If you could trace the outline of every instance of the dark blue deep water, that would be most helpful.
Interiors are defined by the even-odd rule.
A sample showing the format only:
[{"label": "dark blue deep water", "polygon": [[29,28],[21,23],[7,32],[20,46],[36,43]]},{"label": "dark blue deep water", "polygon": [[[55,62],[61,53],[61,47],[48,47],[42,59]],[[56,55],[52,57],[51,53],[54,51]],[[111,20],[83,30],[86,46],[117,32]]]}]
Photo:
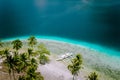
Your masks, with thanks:
[{"label": "dark blue deep water", "polygon": [[2,39],[6,38],[22,36],[31,35],[38,35],[51,36],[55,36],[77,40],[79,41],[79,40],[105,46],[116,50],[120,51],[120,0],[0,0],[0,38]]}]

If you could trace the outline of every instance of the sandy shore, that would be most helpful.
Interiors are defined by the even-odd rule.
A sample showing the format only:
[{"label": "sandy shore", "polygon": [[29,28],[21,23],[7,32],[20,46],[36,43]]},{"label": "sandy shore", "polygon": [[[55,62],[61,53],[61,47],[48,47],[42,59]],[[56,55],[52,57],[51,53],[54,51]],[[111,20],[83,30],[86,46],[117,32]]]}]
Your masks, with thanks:
[{"label": "sandy shore", "polygon": [[[117,74],[113,72],[120,69],[120,58],[118,57],[107,55],[103,53],[100,53],[94,50],[83,47],[85,46],[80,46],[72,44],[60,42],[49,40],[39,40],[39,42],[44,43],[46,46],[51,52],[52,53],[51,58],[51,62],[48,64],[44,66],[40,66],[38,70],[40,70],[44,76],[45,78],[45,80],[70,80],[72,79],[72,75],[70,73],[67,68],[68,62],[69,64],[70,59],[67,59],[61,62],[56,61],[57,58],[61,55],[68,52],[71,52],[75,54],[80,53],[83,57],[83,67],[85,67],[81,70],[78,78],[81,80],[86,80],[86,77],[90,72],[95,71],[99,74],[99,79],[102,80],[117,80],[117,79],[112,77]],[[54,56],[54,57],[52,56],[53,54]],[[108,75],[111,74],[113,75]],[[117,77],[116,75],[115,77]]]},{"label": "sandy shore", "polygon": [[120,79],[119,74],[120,76],[120,58],[118,57],[107,55],[103,53],[101,53],[89,48],[89,49],[83,46],[71,44],[69,43],[61,42],[50,40],[45,40],[41,39],[43,40],[38,40],[38,42],[43,43],[45,44],[48,49],[48,51],[49,49],[51,53],[50,60],[51,60],[49,64],[43,65],[39,65],[38,71],[40,71],[43,76],[44,76],[45,80],[72,80],[72,76],[67,68],[68,63],[69,65],[70,59],[67,59],[63,61],[56,61],[56,60],[59,56],[64,54],[68,52],[74,53],[75,54],[80,53],[82,55],[83,59],[83,70],[82,68],[78,76],[78,80],[86,80],[86,78],[90,72],[96,71],[99,75],[99,80],[118,80]]}]

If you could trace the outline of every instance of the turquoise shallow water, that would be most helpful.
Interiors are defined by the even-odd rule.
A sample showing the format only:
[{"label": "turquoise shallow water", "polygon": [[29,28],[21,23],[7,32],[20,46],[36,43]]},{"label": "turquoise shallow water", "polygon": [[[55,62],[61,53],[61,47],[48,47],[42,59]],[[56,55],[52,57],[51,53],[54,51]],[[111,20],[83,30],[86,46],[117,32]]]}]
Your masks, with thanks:
[{"label": "turquoise shallow water", "polygon": [[[59,37],[55,36],[38,36],[37,34],[36,38],[39,39],[52,40],[60,42],[64,42],[76,45],[85,47],[86,48],[94,50],[101,53],[106,54],[110,56],[113,56],[120,57],[120,52],[106,47],[99,45],[86,42],[82,41],[78,40],[80,41],[76,40],[74,40],[66,38]],[[2,41],[9,41],[17,39],[24,40],[30,37],[28,36],[21,36],[23,37],[18,37],[5,39]]]},{"label": "turquoise shallow water", "polygon": [[0,0],[0,39],[28,35],[39,35],[56,36],[68,38],[85,41],[88,42],[98,44],[115,49],[120,51],[120,4],[120,0],[28,0]]}]

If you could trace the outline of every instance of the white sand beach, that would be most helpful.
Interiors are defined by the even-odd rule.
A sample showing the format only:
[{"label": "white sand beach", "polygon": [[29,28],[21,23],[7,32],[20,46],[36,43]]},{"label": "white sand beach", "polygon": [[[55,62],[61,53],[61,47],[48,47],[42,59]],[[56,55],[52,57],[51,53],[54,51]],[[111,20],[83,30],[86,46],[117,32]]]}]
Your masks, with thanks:
[{"label": "white sand beach", "polygon": [[[70,73],[67,68],[67,66],[70,61],[70,59],[66,59],[63,61],[56,61],[56,60],[59,56],[64,54],[68,52],[71,52],[75,54],[80,53],[82,55],[83,59],[83,69],[81,69],[79,76],[78,75],[79,80],[86,80],[86,77],[90,72],[95,71],[97,70],[94,69],[99,68],[101,68],[99,72],[99,70],[96,72],[98,72],[100,80],[117,80],[111,77],[113,76],[110,76],[105,74],[110,72],[109,71],[105,73],[106,72],[102,72],[103,68],[107,69],[111,69],[111,73],[112,75],[112,70],[119,70],[120,66],[120,58],[118,57],[107,55],[103,53],[98,52],[94,50],[86,48],[83,46],[73,45],[75,44],[63,43],[59,42],[50,40],[41,40],[38,42],[44,43],[49,50],[50,50],[51,54],[51,61],[50,63],[45,65],[46,66],[40,66],[38,70],[40,70],[43,75],[45,78],[45,80],[70,80],[72,79],[72,75]],[[113,73],[114,75],[114,72]]]},{"label": "white sand beach", "polygon": [[[69,52],[72,53],[76,54],[79,53],[82,55],[83,59],[83,67],[80,71],[80,72],[78,76],[78,80],[86,80],[86,78],[90,72],[96,71],[97,72],[99,76],[99,80],[119,80],[120,68],[120,58],[118,57],[112,56],[102,53],[101,53],[89,48],[89,49],[84,46],[76,45],[64,42],[60,42],[51,40],[47,40],[39,39],[38,42],[43,43],[44,43],[50,52],[51,52],[50,61],[48,64],[44,65],[39,65],[38,70],[36,71],[40,71],[42,75],[43,75],[45,80],[72,80],[72,76],[68,69],[67,70],[67,66],[69,63],[71,58],[66,59],[62,61],[56,61],[56,59],[57,59],[62,55]],[[1,78],[0,80],[5,80]],[[3,75],[2,72],[1,74]]]}]

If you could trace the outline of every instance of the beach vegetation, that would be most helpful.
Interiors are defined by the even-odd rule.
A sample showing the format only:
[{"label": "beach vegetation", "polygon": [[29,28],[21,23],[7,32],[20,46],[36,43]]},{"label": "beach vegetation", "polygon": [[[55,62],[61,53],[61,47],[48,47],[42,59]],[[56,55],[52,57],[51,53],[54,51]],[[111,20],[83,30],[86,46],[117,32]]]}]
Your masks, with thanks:
[{"label": "beach vegetation", "polygon": [[[49,61],[51,60],[49,58],[50,52],[45,46],[45,44],[43,47],[43,44],[35,47],[35,46],[37,43],[37,39],[33,36],[28,39],[30,47],[28,46],[27,48],[23,48],[23,49],[21,48],[24,47],[22,41],[21,41],[18,39],[11,42],[12,45],[10,49],[6,49],[0,50],[0,58],[4,61],[0,64],[2,64],[2,68],[4,68],[6,73],[8,73],[10,78],[8,79],[11,80],[44,80],[44,78],[41,74],[41,73],[37,71],[38,65],[40,64],[44,64],[48,62]],[[22,50],[23,51],[19,50],[20,49],[22,49]]]},{"label": "beach vegetation", "polygon": [[28,39],[28,45],[33,48],[37,43],[37,38],[36,40],[35,36],[30,36]]},{"label": "beach vegetation", "polygon": [[76,78],[77,75],[78,77],[79,72],[82,67],[82,56],[79,54],[78,54],[75,56],[76,57],[71,60],[71,64],[68,65],[68,69],[71,73],[73,76],[73,80],[77,79]]},{"label": "beach vegetation", "polygon": [[16,51],[16,54],[17,52],[21,47],[22,49],[23,44],[22,41],[21,41],[18,39],[13,41],[12,42],[11,44],[13,45],[13,49],[17,50]]},{"label": "beach vegetation", "polygon": [[50,51],[46,48],[44,44],[40,44],[38,47],[38,51],[37,51],[39,55],[39,63],[44,65],[44,64],[49,62],[50,61],[48,56],[50,55]]},{"label": "beach vegetation", "polygon": [[91,72],[89,76],[88,74],[88,79],[86,80],[98,80],[98,74],[95,72]]}]

